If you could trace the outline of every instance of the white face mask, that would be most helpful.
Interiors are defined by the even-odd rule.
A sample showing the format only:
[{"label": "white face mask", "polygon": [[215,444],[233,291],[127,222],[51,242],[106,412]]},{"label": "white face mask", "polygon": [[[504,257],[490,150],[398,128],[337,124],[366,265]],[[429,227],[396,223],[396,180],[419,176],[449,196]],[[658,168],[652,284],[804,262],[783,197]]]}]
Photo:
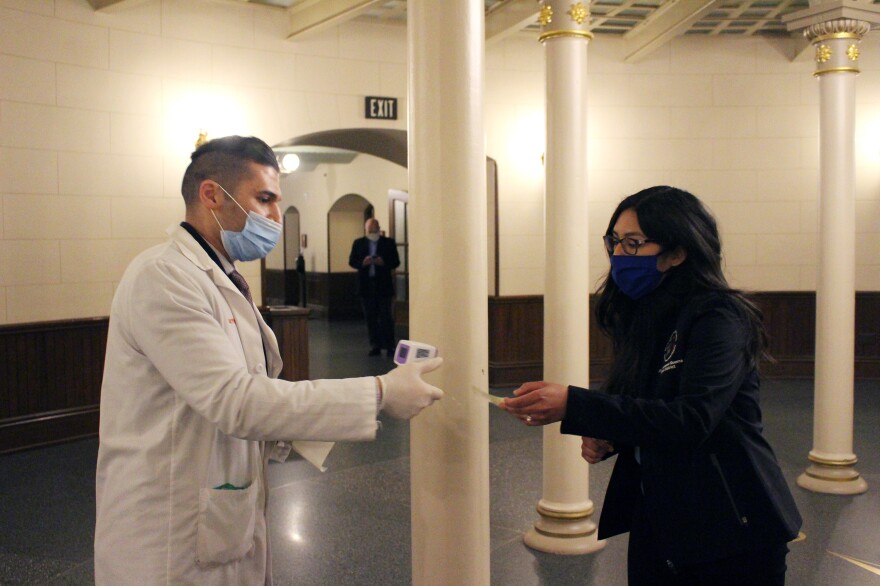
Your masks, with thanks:
[{"label": "white face mask", "polygon": [[367,239],[374,242],[379,240],[380,236],[380,234],[371,232],[366,235]]}]

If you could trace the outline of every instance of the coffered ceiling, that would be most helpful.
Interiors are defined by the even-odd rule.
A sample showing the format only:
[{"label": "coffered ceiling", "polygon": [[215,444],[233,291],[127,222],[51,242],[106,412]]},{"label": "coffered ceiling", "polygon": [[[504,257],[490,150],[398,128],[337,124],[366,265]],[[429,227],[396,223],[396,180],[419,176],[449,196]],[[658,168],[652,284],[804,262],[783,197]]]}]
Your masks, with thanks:
[{"label": "coffered ceiling", "polygon": [[[636,60],[680,35],[727,36],[750,36],[759,35],[792,38],[794,56],[806,45],[798,33],[789,33],[781,18],[785,14],[809,7],[809,0],[596,0],[589,3],[591,14],[591,30],[594,34],[617,35],[626,39],[626,61]],[[288,17],[290,23],[289,38],[294,39],[349,20],[405,25],[407,2],[403,0],[226,0],[233,2],[249,2],[273,7]],[[538,28],[536,20],[540,4],[535,0],[483,0],[486,14],[486,41],[490,43],[520,31]],[[144,0],[88,0],[96,10],[114,10],[138,3]]]}]

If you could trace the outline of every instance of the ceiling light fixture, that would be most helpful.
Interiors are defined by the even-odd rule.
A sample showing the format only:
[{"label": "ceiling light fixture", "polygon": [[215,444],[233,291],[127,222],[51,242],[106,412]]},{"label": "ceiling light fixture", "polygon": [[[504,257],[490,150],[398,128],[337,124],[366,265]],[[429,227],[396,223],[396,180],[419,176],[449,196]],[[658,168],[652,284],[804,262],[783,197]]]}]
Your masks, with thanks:
[{"label": "ceiling light fixture", "polygon": [[300,164],[300,158],[297,154],[293,153],[285,153],[281,158],[280,162],[282,171],[289,173],[294,171],[299,168]]}]

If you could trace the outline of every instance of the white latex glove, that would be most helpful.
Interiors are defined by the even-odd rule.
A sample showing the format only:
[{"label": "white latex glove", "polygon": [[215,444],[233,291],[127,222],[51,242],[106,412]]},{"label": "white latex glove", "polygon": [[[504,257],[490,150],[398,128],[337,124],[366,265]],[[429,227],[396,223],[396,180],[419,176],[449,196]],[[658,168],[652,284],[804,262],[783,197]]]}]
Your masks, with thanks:
[{"label": "white latex glove", "polygon": [[431,359],[402,365],[379,377],[382,383],[383,389],[382,410],[392,417],[400,419],[410,419],[418,414],[423,409],[443,397],[443,391],[423,381],[421,375],[432,371],[439,367],[443,361],[440,356]]}]

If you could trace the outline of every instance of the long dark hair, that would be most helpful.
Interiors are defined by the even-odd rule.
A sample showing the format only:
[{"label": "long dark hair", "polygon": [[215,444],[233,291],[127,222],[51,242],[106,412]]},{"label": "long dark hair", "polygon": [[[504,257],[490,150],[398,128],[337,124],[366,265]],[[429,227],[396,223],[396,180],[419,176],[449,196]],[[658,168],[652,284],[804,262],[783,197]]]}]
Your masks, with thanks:
[{"label": "long dark hair", "polygon": [[649,294],[636,301],[624,295],[613,280],[609,271],[599,289],[596,317],[600,329],[611,337],[614,350],[614,361],[608,378],[602,386],[609,392],[617,394],[636,394],[647,379],[656,353],[656,333],[673,318],[692,295],[702,292],[719,292],[730,296],[741,310],[752,332],[746,354],[751,367],[756,367],[765,350],[767,341],[760,310],[740,291],[730,287],[722,271],[721,243],[715,219],[698,198],[686,191],[668,186],[656,186],[641,191],[622,200],[612,215],[606,233],[611,234],[622,212],[632,209],[635,213],[643,233],[660,244],[665,252],[681,247],[687,254],[683,263],[669,269],[660,286]]}]

